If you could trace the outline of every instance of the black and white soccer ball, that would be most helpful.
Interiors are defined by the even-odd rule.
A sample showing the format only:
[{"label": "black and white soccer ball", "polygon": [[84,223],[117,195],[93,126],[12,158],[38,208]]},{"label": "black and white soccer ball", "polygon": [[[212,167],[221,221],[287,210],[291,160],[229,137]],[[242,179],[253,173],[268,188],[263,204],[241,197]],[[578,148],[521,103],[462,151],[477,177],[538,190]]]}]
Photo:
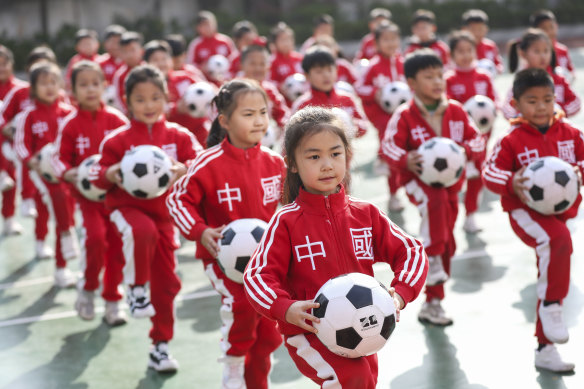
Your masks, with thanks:
[{"label": "black and white soccer ball", "polygon": [[170,185],[173,173],[171,172],[172,163],[169,157],[163,150],[156,146],[150,145],[140,145],[128,151],[121,160],[120,171],[122,178],[122,185],[127,192],[133,196],[140,199],[152,199],[164,194]]},{"label": "black and white soccer ball", "polygon": [[337,81],[335,84],[335,90],[337,91],[341,91],[349,94],[353,96],[357,96],[355,90],[351,84],[345,81]]},{"label": "black and white soccer ball", "polygon": [[274,123],[270,122],[268,126],[267,130],[262,139],[261,142],[262,145],[270,148],[274,148],[280,137],[281,133],[280,128]]},{"label": "black and white soccer ball", "polygon": [[250,218],[237,220],[230,222],[222,232],[222,238],[218,242],[220,248],[217,259],[219,266],[227,277],[234,282],[241,284],[243,283],[243,274],[250,259],[261,240],[264,233],[267,228],[267,223],[262,220]]},{"label": "black and white soccer ball", "polygon": [[99,202],[104,200],[107,191],[97,187],[90,181],[90,176],[98,174],[99,168],[99,162],[101,158],[101,154],[95,154],[88,157],[80,163],[77,169],[77,179],[76,186],[80,193],[86,198],[90,200]]},{"label": "black and white soccer ball", "polygon": [[303,94],[309,90],[309,85],[306,78],[304,74],[298,73],[294,73],[286,78],[283,83],[281,87],[283,93],[290,101],[294,101]]},{"label": "black and white soccer ball", "polygon": [[561,66],[556,66],[554,69],[554,73],[561,76],[569,83],[573,83],[574,79],[574,75],[567,69]]},{"label": "black and white soccer ball", "polygon": [[197,118],[201,118],[209,115],[211,111],[211,104],[214,97],[216,96],[217,90],[215,86],[207,82],[198,82],[189,86],[183,95],[182,98],[188,109],[190,115]]},{"label": "black and white soccer ball", "polygon": [[492,78],[494,78],[497,74],[497,69],[495,63],[491,60],[487,58],[482,58],[484,59],[479,60],[477,64],[478,68],[483,70],[484,71]]},{"label": "black and white soccer ball", "polygon": [[486,133],[491,130],[492,127],[496,118],[496,107],[494,102],[489,97],[480,95],[475,95],[466,101],[464,105],[465,110],[471,118],[481,133]]},{"label": "black and white soccer ball", "polygon": [[528,165],[522,176],[528,178],[523,184],[530,189],[525,191],[528,199],[527,206],[544,215],[561,214],[572,206],[578,197],[580,187],[577,176],[573,169],[573,166],[557,157],[549,156],[535,160]]},{"label": "black and white soccer ball", "polygon": [[52,159],[55,157],[56,152],[56,148],[53,143],[48,143],[41,149],[37,156],[39,163],[39,169],[41,177],[45,180],[50,183],[58,183],[59,180],[55,171]]},{"label": "black and white soccer ball", "polygon": [[225,80],[229,74],[230,62],[224,55],[217,54],[210,57],[207,62],[206,65],[207,74],[214,80]]},{"label": "black and white soccer ball", "polygon": [[320,323],[312,323],[318,331],[317,336],[324,345],[332,352],[338,355],[349,358],[356,358],[373,354],[380,350],[386,343],[395,328],[396,320],[395,306],[392,298],[387,290],[373,277],[360,273],[350,273],[332,279],[326,282],[317,293],[314,302],[320,303],[320,307],[312,310],[312,314],[320,319]]},{"label": "black and white soccer ball", "polygon": [[434,137],[420,145],[417,151],[423,156],[422,167],[422,172],[419,177],[423,182],[433,187],[449,187],[457,183],[463,174],[466,163],[466,157],[465,150],[451,139],[442,137]]},{"label": "black and white soccer ball", "polygon": [[387,84],[381,89],[380,100],[381,105],[382,109],[389,113],[393,113],[400,105],[405,103],[411,99],[412,95],[409,87],[406,83],[399,81],[395,81]]},{"label": "black and white soccer ball", "polygon": [[110,85],[106,87],[102,96],[102,101],[103,99],[104,104],[111,106],[115,106],[116,96],[116,89],[114,85]]}]

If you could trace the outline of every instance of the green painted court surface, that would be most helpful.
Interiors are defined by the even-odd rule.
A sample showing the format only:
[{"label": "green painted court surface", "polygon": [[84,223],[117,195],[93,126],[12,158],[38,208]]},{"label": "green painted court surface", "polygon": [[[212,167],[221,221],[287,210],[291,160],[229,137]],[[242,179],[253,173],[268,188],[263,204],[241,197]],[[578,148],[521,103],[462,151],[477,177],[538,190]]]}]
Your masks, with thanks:
[{"label": "green painted court surface", "polygon": [[[416,318],[424,296],[408,306],[402,313],[401,320],[385,348],[379,354],[379,388],[473,388],[584,388],[584,233],[584,210],[569,225],[573,234],[572,285],[564,306],[571,339],[559,349],[565,359],[576,362],[576,375],[562,376],[538,371],[533,367],[536,269],[534,251],[522,244],[512,231],[496,197],[486,193],[477,219],[485,231],[473,236],[462,232],[462,216],[456,226],[458,250],[452,266],[452,278],[447,284],[445,310],[454,318],[455,324],[445,329],[421,325]],[[194,244],[186,243],[178,252],[178,269],[183,285],[177,305],[176,335],[169,347],[182,366],[176,375],[162,376],[146,368],[149,342],[147,335],[151,323],[147,320],[131,320],[125,327],[109,328],[101,322],[104,301],[97,298],[97,319],[89,322],[80,320],[72,308],[77,293],[74,289],[60,290],[53,287],[54,260],[35,261],[31,220],[21,220],[27,233],[0,241],[0,388],[14,389],[157,388],[219,388],[222,365],[218,364],[220,334],[219,299],[204,274],[201,263],[194,260]],[[377,134],[371,133],[356,141],[353,174],[353,195],[373,202],[383,209],[387,208],[387,186],[384,177],[373,176],[372,166],[377,150]],[[315,388],[314,384],[300,375],[284,349],[280,348],[275,354],[271,380],[273,388]],[[389,216],[410,233],[418,232],[419,215],[401,191],[400,196],[407,205],[403,213]],[[503,96],[510,86],[511,76],[505,75],[496,79],[497,92]],[[381,281],[388,282],[393,276],[388,266],[381,265],[376,273]],[[584,98],[584,70],[579,70],[575,91]],[[507,130],[505,121],[499,117],[493,139]],[[584,66],[584,51],[572,51],[576,65]],[[572,120],[584,129],[584,114],[580,113]],[[70,263],[72,269],[78,269],[78,263]]]}]

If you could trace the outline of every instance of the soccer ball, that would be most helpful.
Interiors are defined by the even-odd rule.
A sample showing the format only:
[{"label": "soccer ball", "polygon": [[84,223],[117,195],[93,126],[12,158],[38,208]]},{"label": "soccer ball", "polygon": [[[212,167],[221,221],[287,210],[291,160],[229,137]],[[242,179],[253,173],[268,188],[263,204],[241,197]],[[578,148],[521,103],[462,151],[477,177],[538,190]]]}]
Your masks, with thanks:
[{"label": "soccer ball", "polygon": [[39,170],[43,179],[50,183],[58,183],[59,181],[55,172],[54,167],[52,160],[54,158],[56,151],[56,147],[52,143],[48,143],[41,149],[38,155],[39,166]]},{"label": "soccer ball", "polygon": [[116,90],[114,85],[109,85],[105,90],[102,97],[104,104],[111,106],[115,106],[115,102]]},{"label": "soccer ball", "polygon": [[496,66],[492,60],[485,58],[482,59],[477,62],[477,68],[484,70],[491,78],[494,78],[497,74],[497,70]]},{"label": "soccer ball", "polygon": [[227,277],[234,282],[241,284],[243,283],[243,276],[246,266],[261,240],[265,230],[267,229],[267,223],[259,219],[241,219],[230,222],[222,232],[222,238],[218,243],[220,248],[217,259],[219,266]]},{"label": "soccer ball", "polygon": [[572,165],[556,157],[548,156],[536,160],[530,163],[524,171],[523,176],[529,178],[523,184],[530,189],[526,190],[528,200],[527,205],[531,208],[540,213],[545,215],[558,214],[562,213],[572,206],[579,194],[579,185],[578,178],[573,169]]},{"label": "soccer ball", "polygon": [[356,358],[373,354],[383,347],[394,330],[396,322],[395,307],[393,299],[385,288],[372,277],[361,273],[350,273],[332,279],[326,282],[317,293],[314,302],[319,303],[320,307],[312,310],[312,314],[320,319],[320,323],[313,322],[313,326],[318,330],[317,336],[324,345],[332,352],[338,355],[349,358]]},{"label": "soccer ball", "polygon": [[150,199],[155,198],[165,193],[169,186],[173,174],[171,170],[172,164],[170,159],[163,150],[158,147],[150,145],[140,145],[128,151],[121,160],[120,171],[122,178],[122,185],[127,192],[133,196],[140,199]]},{"label": "soccer ball", "polygon": [[262,139],[261,144],[266,147],[273,148],[276,144],[280,136],[280,130],[276,124],[272,123],[270,123],[265,134]]},{"label": "soccer ball", "polygon": [[449,138],[439,137],[434,137],[420,145],[417,151],[423,156],[422,168],[422,172],[419,177],[423,182],[433,187],[449,187],[455,184],[461,177],[466,164],[466,157],[464,149]]},{"label": "soccer ball", "polygon": [[354,63],[355,70],[358,74],[358,78],[360,79],[364,78],[370,66],[370,61],[364,58],[359,60]]},{"label": "soccer ball", "polygon": [[90,156],[81,162],[78,167],[77,174],[77,179],[76,186],[80,193],[86,198],[93,201],[103,201],[105,198],[106,190],[99,188],[92,184],[89,178],[92,174],[95,174],[96,169],[99,169],[99,162],[101,158],[101,154],[96,154],[91,156]]},{"label": "soccer ball", "polygon": [[207,72],[212,79],[217,80],[224,80],[228,76],[230,65],[229,60],[225,56],[218,54],[211,56],[208,60],[206,64],[206,68]]},{"label": "soccer ball", "polygon": [[398,81],[387,83],[381,90],[380,100],[381,106],[385,111],[389,113],[393,113],[401,104],[405,103],[410,100],[412,96],[410,89],[406,83]]},{"label": "soccer ball", "polygon": [[347,82],[343,81],[337,81],[335,84],[335,89],[336,91],[340,91],[351,94],[352,96],[356,96],[355,90],[352,85]]},{"label": "soccer ball", "polygon": [[496,116],[496,107],[493,101],[488,97],[480,95],[475,95],[465,102],[464,107],[465,110],[471,118],[482,134],[483,133],[487,133],[492,127]]},{"label": "soccer ball", "polygon": [[197,82],[197,83],[190,85],[185,92],[182,98],[188,109],[190,115],[197,118],[201,118],[209,115],[211,108],[211,103],[217,92],[215,87],[209,83],[205,82]]},{"label": "soccer ball", "polygon": [[574,80],[574,77],[572,73],[567,69],[561,66],[556,66],[554,69],[554,73],[563,77],[567,82],[571,84]]},{"label": "soccer ball", "polygon": [[293,101],[309,90],[309,85],[304,75],[300,73],[294,73],[286,78],[283,83],[281,88],[283,93],[289,99],[287,100]]},{"label": "soccer ball", "polygon": [[356,137],[357,133],[357,128],[354,123],[351,116],[346,111],[338,107],[334,107],[330,110],[332,110],[336,117],[340,119],[344,123],[346,130],[346,134],[349,139]]}]

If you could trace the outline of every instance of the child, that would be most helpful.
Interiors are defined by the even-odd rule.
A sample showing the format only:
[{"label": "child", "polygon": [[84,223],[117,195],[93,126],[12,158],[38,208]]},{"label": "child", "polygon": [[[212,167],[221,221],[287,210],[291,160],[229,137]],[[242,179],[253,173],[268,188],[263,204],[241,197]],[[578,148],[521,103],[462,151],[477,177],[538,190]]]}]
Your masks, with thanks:
[{"label": "child", "polygon": [[[294,50],[294,32],[285,22],[279,22],[270,32],[270,38],[269,40],[270,50],[273,54],[270,60],[271,65],[270,80],[276,84],[281,90],[281,86],[287,77],[295,73],[302,73],[301,67],[302,55]],[[289,105],[292,102],[288,101]]]},{"label": "child", "polygon": [[443,75],[443,63],[432,49],[422,49],[406,56],[404,67],[405,76],[414,96],[410,102],[399,107],[390,119],[381,148],[388,158],[391,166],[400,170],[401,180],[412,203],[417,206],[422,218],[420,226],[420,235],[429,258],[429,267],[426,291],[426,300],[418,316],[420,322],[443,326],[451,325],[453,321],[445,313],[441,305],[444,295],[444,282],[449,278],[451,258],[455,252],[456,246],[453,232],[458,210],[458,194],[464,181],[463,179],[449,188],[437,188],[423,183],[418,177],[422,156],[415,150],[428,139],[439,136],[449,138],[464,147],[468,160],[477,160],[484,152],[484,142],[460,103],[446,99]]},{"label": "child", "polygon": [[[71,74],[71,88],[79,108],[64,119],[61,125],[56,144],[57,153],[54,163],[57,175],[73,185],[77,183],[77,168],[86,158],[99,152],[99,146],[106,134],[126,124],[127,120],[119,111],[104,105],[101,99],[105,86],[105,77],[100,66],[93,62],[82,60],[74,65]],[[91,320],[95,317],[94,295],[100,284],[99,277],[101,270],[105,267],[102,296],[106,302],[104,319],[106,323],[113,326],[126,323],[125,315],[118,306],[118,302],[122,297],[117,290],[122,278],[123,259],[122,254],[122,243],[115,227],[109,219],[109,212],[102,202],[89,201],[76,190],[72,190],[80,209],[82,218],[82,234],[81,267],[84,273],[83,281],[79,284],[78,296],[74,307],[83,320]]]},{"label": "child", "polygon": [[30,70],[30,94],[32,105],[16,117],[16,131],[14,141],[14,148],[23,165],[31,170],[30,176],[38,190],[34,197],[38,214],[38,219],[44,219],[45,223],[49,213],[47,207],[51,207],[56,223],[56,258],[55,285],[62,288],[76,285],[76,277],[66,266],[66,261],[75,259],[78,255],[79,250],[74,225],[73,215],[75,202],[71,196],[68,186],[61,182],[57,183],[51,183],[42,178],[39,172],[39,165],[38,154],[44,146],[56,140],[60,123],[74,108],[59,101],[59,92],[62,86],[60,69],[53,63],[41,62],[34,65]]},{"label": "child", "polygon": [[176,71],[183,71],[188,73],[196,79],[203,81],[207,80],[202,72],[195,66],[186,62],[186,41],[183,35],[179,34],[170,34],[165,37],[165,41],[169,44],[172,52],[171,54],[172,58],[172,69]]},{"label": "child", "polygon": [[227,58],[235,49],[233,41],[227,36],[217,32],[217,21],[215,16],[212,12],[206,11],[200,11],[195,21],[195,27],[198,37],[191,41],[187,51],[187,62],[195,65],[205,73],[205,66],[208,59],[212,56],[218,54]]},{"label": "child", "polygon": [[370,59],[377,54],[377,49],[375,39],[375,31],[380,23],[385,22],[391,22],[392,13],[388,9],[382,8],[373,8],[369,14],[369,22],[368,24],[370,32],[361,39],[361,43],[359,51],[355,54],[355,60],[366,59]]},{"label": "child", "polygon": [[[194,159],[201,147],[194,137],[186,129],[166,121],[163,114],[167,98],[167,90],[164,77],[159,70],[150,65],[141,65],[131,71],[126,80],[126,97],[131,118],[130,123],[109,134],[100,145],[101,159],[101,169],[94,182],[98,186],[108,190],[105,201],[106,208],[111,212],[110,217],[122,238],[125,263],[124,280],[129,286],[127,298],[132,316],[136,318],[150,317],[152,322],[150,333],[152,344],[148,366],[159,372],[172,372],[178,370],[178,362],[169,354],[168,343],[173,338],[174,312],[174,300],[180,289],[180,281],[175,272],[176,260],[174,253],[178,246],[172,221],[165,205],[166,194],[149,200],[137,199],[121,188],[120,163],[126,152],[137,146],[147,144],[161,147],[173,161],[174,178],[186,172],[185,164]],[[149,282],[151,293],[146,289]]]},{"label": "child", "polygon": [[443,42],[436,38],[435,33],[437,28],[435,14],[431,11],[420,9],[414,13],[411,26],[412,35],[406,53],[412,52],[418,49],[427,47],[433,49],[437,54],[446,68],[449,66],[450,55],[448,46]]},{"label": "child", "polygon": [[77,31],[75,38],[75,49],[77,53],[69,61],[66,67],[65,76],[65,83],[66,89],[70,94],[71,90],[71,86],[70,84],[72,68],[78,61],[84,60],[97,61],[99,57],[98,53],[99,45],[98,35],[95,30],[81,29]]},{"label": "child", "polygon": [[554,343],[567,343],[569,335],[563,316],[563,300],[567,295],[570,282],[570,257],[573,250],[570,230],[566,226],[567,220],[576,216],[581,199],[580,194],[574,205],[560,215],[543,215],[526,206],[524,171],[527,165],[535,159],[547,156],[556,156],[571,164],[578,173],[580,182],[584,173],[584,140],[580,131],[554,114],[554,82],[544,69],[531,68],[518,72],[514,79],[512,105],[520,112],[521,117],[513,121],[511,129],[500,139],[488,160],[483,171],[483,178],[487,188],[501,195],[502,209],[508,213],[512,229],[525,244],[536,249],[538,271],[537,290],[537,308],[536,335],[539,345],[535,353],[535,366],[556,372],[568,372],[574,370],[575,364],[563,361]]},{"label": "child", "polygon": [[[529,28],[523,35],[520,40],[513,43],[510,48],[509,59],[509,68],[512,73],[518,69],[520,56],[526,63],[526,68],[536,68],[547,70],[554,81],[556,102],[562,109],[568,118],[578,113],[581,107],[581,103],[580,99],[574,92],[564,77],[555,72],[555,58],[553,54],[553,48],[551,40],[545,32],[539,29]],[[511,103],[512,97],[512,90],[510,90],[507,95],[505,103],[502,110],[506,119],[517,118],[518,113]]]},{"label": "child", "polygon": [[542,29],[549,37],[552,42],[556,60],[556,65],[561,67],[569,75],[566,78],[573,80],[575,75],[575,71],[567,46],[564,45],[557,41],[558,28],[558,24],[554,14],[549,10],[539,10],[530,16],[530,21],[531,27]]},{"label": "child", "polygon": [[[484,95],[496,102],[496,98],[490,75],[476,68],[476,41],[473,35],[467,31],[459,31],[453,33],[450,38],[449,43],[452,61],[455,67],[445,74],[446,86],[446,94],[448,98],[456,100],[462,104],[475,95]],[[482,229],[477,225],[474,214],[478,209],[479,196],[482,188],[482,181],[480,177],[480,171],[484,162],[484,157],[467,164],[466,174],[467,180],[467,188],[465,196],[465,202],[466,216],[463,228],[467,233],[478,233]],[[482,134],[483,140],[487,143],[491,133],[491,128],[487,132]]]},{"label": "child", "polygon": [[345,59],[337,42],[332,36],[326,35],[319,35],[315,41],[315,45],[327,47],[331,52],[335,58],[337,69],[337,80],[348,83],[353,86],[358,80],[358,75],[353,64]]},{"label": "child", "polygon": [[357,136],[363,136],[371,125],[362,110],[360,101],[356,101],[356,97],[346,92],[335,89],[335,84],[337,80],[337,72],[335,58],[327,48],[323,47],[315,46],[308,51],[302,61],[302,67],[305,73],[307,80],[311,86],[311,90],[299,97],[294,103],[292,107],[292,112],[296,112],[309,105],[325,107],[330,108],[337,107],[345,111],[350,119],[355,130]]},{"label": "child", "polygon": [[143,63],[142,59],[144,51],[142,46],[143,42],[143,38],[141,34],[133,31],[129,31],[122,34],[120,41],[121,53],[121,57],[124,63],[115,73],[112,82],[115,89],[115,107],[121,111],[127,114],[127,107],[123,96],[126,96],[125,89],[125,81],[130,71],[135,67]]},{"label": "child", "polygon": [[489,30],[488,24],[489,20],[488,15],[483,11],[478,9],[471,9],[462,14],[462,29],[470,32],[474,36],[476,43],[476,56],[478,60],[484,59],[488,59],[493,62],[497,70],[497,73],[502,73],[504,69],[502,60],[497,45],[491,40],[485,37]]},{"label": "child", "polygon": [[[320,287],[331,278],[350,272],[358,272],[373,276],[372,265],[376,262],[387,262],[395,273],[389,293],[393,296],[399,321],[399,311],[416,298],[423,286],[427,271],[427,258],[421,243],[405,233],[372,204],[346,195],[344,185],[348,180],[348,163],[351,151],[344,123],[329,110],[318,107],[308,107],[294,114],[287,126],[284,141],[288,168],[284,189],[284,206],[272,218],[260,244],[249,263],[244,274],[245,292],[254,308],[269,319],[277,321],[289,353],[300,372],[323,388],[375,389],[378,368],[376,355],[353,359],[338,356],[327,349],[316,337],[316,329],[310,324],[319,320],[306,311],[320,306],[312,301]],[[299,255],[303,252],[311,255]]]},{"label": "child", "polygon": [[106,52],[97,58],[97,62],[102,67],[107,85],[112,84],[115,72],[122,66],[123,62],[121,52],[121,47],[120,43],[122,35],[126,32],[125,28],[119,25],[111,25],[105,28],[103,45]]},{"label": "child", "polygon": [[283,342],[274,323],[256,313],[246,298],[243,286],[226,277],[215,259],[219,250],[217,242],[225,225],[235,220],[243,218],[257,218],[267,222],[275,212],[281,195],[281,186],[285,173],[285,165],[281,156],[259,144],[268,127],[267,97],[258,84],[245,80],[234,80],[224,85],[214,100],[218,115],[213,124],[208,144],[210,148],[201,154],[190,168],[186,176],[176,183],[166,203],[176,224],[187,239],[197,241],[196,258],[202,258],[206,273],[215,288],[222,296],[221,318],[223,323],[221,347],[224,354],[220,361],[225,363],[222,388],[242,388],[267,389],[271,363],[270,354]]},{"label": "child", "polygon": [[245,49],[251,45],[256,45],[265,46],[266,42],[265,38],[259,36],[256,26],[248,20],[243,20],[236,23],[233,27],[232,34],[236,49],[229,57],[230,67],[230,73],[232,77],[240,76],[241,66],[240,67],[241,54]]},{"label": "child", "polygon": [[313,26],[313,35],[306,40],[302,45],[299,51],[303,55],[308,49],[316,44],[316,40],[321,36],[325,36],[334,37],[334,21],[333,17],[327,14],[323,14],[318,16],[314,19]]},{"label": "child", "polygon": [[403,206],[396,194],[399,188],[399,170],[393,169],[389,172],[381,151],[381,145],[391,114],[386,112],[381,106],[380,97],[382,88],[387,84],[394,81],[405,81],[403,70],[403,58],[399,52],[400,48],[400,30],[398,26],[390,22],[380,22],[377,27],[374,34],[374,40],[377,53],[371,60],[370,65],[363,78],[357,87],[357,91],[362,100],[365,113],[373,125],[377,129],[380,145],[378,152],[379,158],[376,162],[376,170],[385,170],[385,175],[389,173],[388,184],[390,195],[388,210],[397,212],[403,210]]}]

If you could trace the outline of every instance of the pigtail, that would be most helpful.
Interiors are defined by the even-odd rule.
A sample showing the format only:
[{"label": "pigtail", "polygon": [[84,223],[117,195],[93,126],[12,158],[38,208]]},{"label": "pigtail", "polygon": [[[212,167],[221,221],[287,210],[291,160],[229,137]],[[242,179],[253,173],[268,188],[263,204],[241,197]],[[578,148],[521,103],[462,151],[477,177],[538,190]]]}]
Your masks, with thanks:
[{"label": "pigtail", "polygon": [[284,205],[292,203],[298,197],[299,193],[302,183],[300,177],[298,173],[293,173],[288,170],[285,179],[283,188],[282,201]]},{"label": "pigtail", "polygon": [[519,64],[519,52],[518,54],[519,46],[518,48],[520,41],[516,40],[511,43],[511,44],[509,48],[509,70],[512,74],[516,71]]},{"label": "pigtail", "polygon": [[222,142],[226,135],[226,131],[222,128],[217,117],[212,123],[206,142],[207,148],[212,147]]},{"label": "pigtail", "polygon": [[555,50],[552,45],[552,51],[551,49],[552,54],[550,64],[552,70],[554,70],[556,68],[557,62],[557,55]]}]

